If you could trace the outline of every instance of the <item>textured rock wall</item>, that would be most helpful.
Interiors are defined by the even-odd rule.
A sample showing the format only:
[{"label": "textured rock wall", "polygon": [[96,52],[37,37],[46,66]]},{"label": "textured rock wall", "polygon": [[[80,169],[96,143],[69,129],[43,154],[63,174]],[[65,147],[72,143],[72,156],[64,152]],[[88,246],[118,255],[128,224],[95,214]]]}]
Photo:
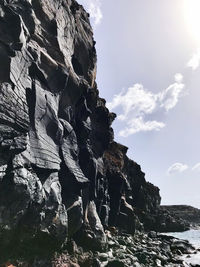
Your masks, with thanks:
[{"label": "textured rock wall", "polygon": [[[155,214],[160,204],[159,189],[146,181],[139,165],[126,156],[127,148],[114,142],[111,124],[115,118],[115,114],[109,112],[105,105],[105,100],[100,98],[95,81],[96,69],[96,57],[95,44],[87,13],[73,0],[0,0],[0,156],[0,239],[0,250],[4,252],[5,260],[8,254],[14,256],[48,252],[60,247],[72,237],[85,247],[100,248],[105,245],[106,239],[103,226],[118,226],[132,233],[142,228],[141,223],[145,214]],[[16,248],[12,251],[13,244]]]},{"label": "textured rock wall", "polygon": [[162,206],[160,207],[162,211],[167,213],[167,212],[173,216],[179,217],[181,219],[186,223],[190,225],[190,227],[198,229],[200,224],[200,209],[192,207],[193,206],[183,205],[169,205],[167,206]]}]

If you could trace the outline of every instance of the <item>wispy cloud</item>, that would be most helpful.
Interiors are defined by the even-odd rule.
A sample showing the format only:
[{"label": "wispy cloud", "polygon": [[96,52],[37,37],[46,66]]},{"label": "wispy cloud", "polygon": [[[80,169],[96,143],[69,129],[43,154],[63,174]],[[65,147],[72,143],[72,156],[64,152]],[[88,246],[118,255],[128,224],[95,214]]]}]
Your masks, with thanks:
[{"label": "wispy cloud", "polygon": [[193,172],[194,171],[200,172],[200,162],[196,164],[192,167]]},{"label": "wispy cloud", "polygon": [[174,76],[175,82],[168,87],[162,91],[156,94],[144,88],[143,84],[136,84],[128,88],[127,92],[124,91],[124,89],[118,94],[113,97],[112,101],[107,103],[107,107],[111,110],[118,108],[122,108],[122,113],[118,115],[118,119],[126,123],[125,129],[121,130],[119,134],[121,136],[126,137],[132,134],[143,131],[143,132],[156,130],[157,131],[161,130],[165,126],[164,122],[160,122],[155,120],[146,120],[145,118],[149,115],[157,112],[162,110],[164,111],[168,111],[176,106],[180,97],[181,98],[184,87],[182,74],[178,73]]},{"label": "wispy cloud", "polygon": [[175,173],[179,173],[183,172],[188,169],[188,165],[181,163],[175,163],[169,167],[167,171],[168,174],[170,175]]},{"label": "wispy cloud", "polygon": [[195,52],[197,53],[194,53],[189,61],[188,60],[187,67],[193,68],[191,69],[196,70],[200,65],[200,48]]},{"label": "wispy cloud", "polygon": [[161,122],[155,121],[144,121],[142,116],[135,118],[131,120],[127,123],[129,127],[127,127],[119,132],[119,136],[125,137],[129,137],[128,136],[136,133],[139,132],[143,131],[143,132],[155,130],[156,131],[158,131],[164,127],[165,127],[165,124]]},{"label": "wispy cloud", "polygon": [[102,11],[101,8],[101,0],[79,0],[78,2],[83,5],[85,9],[89,12],[91,20],[91,22],[93,25],[95,27],[100,24],[103,17]]},{"label": "wispy cloud", "polygon": [[89,5],[89,12],[92,19],[94,19],[94,24],[96,25],[100,24],[101,21],[103,17],[101,9],[101,2],[96,0],[97,1],[92,2],[92,0]]},{"label": "wispy cloud", "polygon": [[157,98],[156,95],[149,91],[144,88],[142,84],[136,84],[132,87],[128,88],[127,92],[124,95],[122,90],[118,95],[115,95],[112,101],[107,103],[107,105],[109,109],[113,109],[120,106],[122,107],[123,113],[118,116],[118,119],[122,120],[126,120],[129,117],[130,113],[135,116],[137,116],[144,113],[147,114],[153,113],[154,109],[155,111]]},{"label": "wispy cloud", "polygon": [[183,81],[183,75],[179,73],[178,72],[175,76],[175,83],[171,84],[168,88],[162,91],[158,96],[160,102],[160,106],[164,108],[167,112],[168,111],[176,106],[183,90],[185,86],[182,81]]}]

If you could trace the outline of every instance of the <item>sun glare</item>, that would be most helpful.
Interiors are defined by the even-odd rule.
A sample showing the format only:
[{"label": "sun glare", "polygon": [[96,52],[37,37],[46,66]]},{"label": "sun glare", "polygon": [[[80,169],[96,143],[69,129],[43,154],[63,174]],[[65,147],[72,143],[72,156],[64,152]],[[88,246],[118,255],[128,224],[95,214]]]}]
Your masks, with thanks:
[{"label": "sun glare", "polygon": [[184,9],[185,9],[184,13],[185,17],[185,20],[189,30],[198,43],[200,44],[200,0],[184,0],[185,4]]}]

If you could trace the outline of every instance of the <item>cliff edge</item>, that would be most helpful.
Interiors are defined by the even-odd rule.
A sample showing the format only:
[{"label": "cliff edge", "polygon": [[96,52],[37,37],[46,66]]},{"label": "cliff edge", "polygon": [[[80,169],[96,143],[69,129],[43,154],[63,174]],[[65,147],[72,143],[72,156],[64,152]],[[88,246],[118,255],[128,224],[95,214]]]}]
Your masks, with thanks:
[{"label": "cliff edge", "polygon": [[190,228],[195,228],[199,229],[200,225],[200,209],[191,206],[185,205],[163,205],[160,207],[163,211],[167,211],[174,216],[176,216],[180,218],[186,222],[190,225]]},{"label": "cliff edge", "polygon": [[25,259],[32,262],[32,266],[43,266],[38,262],[34,265],[35,258],[46,257],[51,257],[55,252],[63,249],[74,239],[78,245],[89,250],[102,250],[107,244],[106,228],[115,231],[116,227],[132,234],[137,230],[147,229],[151,230],[156,228],[160,202],[159,189],[145,180],[145,176],[139,165],[126,156],[127,147],[115,142],[111,124],[116,115],[106,108],[104,99],[100,98],[95,80],[96,72],[96,53],[92,30],[89,21],[89,15],[84,11],[83,7],[73,0],[0,0],[0,158],[0,264],[10,259]]}]

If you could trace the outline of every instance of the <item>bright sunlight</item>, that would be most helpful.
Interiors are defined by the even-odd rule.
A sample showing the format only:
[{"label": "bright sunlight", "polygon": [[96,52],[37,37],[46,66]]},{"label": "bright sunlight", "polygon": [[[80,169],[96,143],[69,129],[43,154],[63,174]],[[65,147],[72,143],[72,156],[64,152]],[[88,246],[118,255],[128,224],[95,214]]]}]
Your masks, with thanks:
[{"label": "bright sunlight", "polygon": [[184,12],[186,23],[188,26],[189,30],[192,34],[197,42],[200,44],[200,0],[185,0]]}]

